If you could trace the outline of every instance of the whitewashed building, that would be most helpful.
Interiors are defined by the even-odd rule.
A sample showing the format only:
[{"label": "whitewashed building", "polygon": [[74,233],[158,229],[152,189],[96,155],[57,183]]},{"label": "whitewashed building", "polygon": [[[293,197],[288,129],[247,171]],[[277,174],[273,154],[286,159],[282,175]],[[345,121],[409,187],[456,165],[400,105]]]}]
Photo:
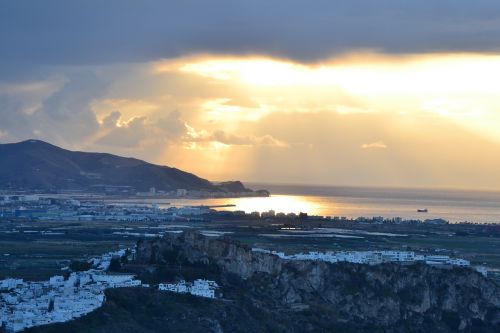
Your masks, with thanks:
[{"label": "whitewashed building", "polygon": [[217,283],[213,281],[201,279],[198,279],[191,283],[182,280],[177,283],[171,283],[159,284],[158,289],[162,291],[166,291],[178,293],[190,293],[191,295],[213,299],[216,298],[216,291],[219,287]]}]

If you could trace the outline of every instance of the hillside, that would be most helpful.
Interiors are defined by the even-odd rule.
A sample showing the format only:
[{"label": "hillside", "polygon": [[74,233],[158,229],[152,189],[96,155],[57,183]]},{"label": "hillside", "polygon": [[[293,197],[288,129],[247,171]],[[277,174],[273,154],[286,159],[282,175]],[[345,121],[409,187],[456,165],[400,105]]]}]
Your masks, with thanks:
[{"label": "hillside", "polygon": [[72,189],[89,190],[107,186],[122,187],[130,186],[136,191],[146,191],[153,187],[159,190],[171,190],[178,189],[218,191],[220,189],[208,181],[191,174],[175,168],[151,164],[135,158],[127,158],[105,153],[97,153],[69,151],[39,140],[28,140],[23,142],[8,144],[0,144],[0,189],[31,190],[51,190]]},{"label": "hillside", "polygon": [[138,242],[136,261],[122,264],[122,271],[135,271],[143,281],[153,284],[178,279],[208,278],[217,281],[221,287],[222,298],[210,300],[140,288],[108,291],[105,305],[89,315],[71,322],[35,328],[28,332],[96,332],[297,332],[406,333],[498,332],[500,325],[500,286],[472,270],[463,268],[441,269],[422,264],[408,265],[389,263],[372,266],[347,263],[332,264],[314,261],[287,261],[267,253],[255,252],[226,237],[216,239],[205,237],[196,232],[186,232],[182,234],[172,234],[161,239]]}]

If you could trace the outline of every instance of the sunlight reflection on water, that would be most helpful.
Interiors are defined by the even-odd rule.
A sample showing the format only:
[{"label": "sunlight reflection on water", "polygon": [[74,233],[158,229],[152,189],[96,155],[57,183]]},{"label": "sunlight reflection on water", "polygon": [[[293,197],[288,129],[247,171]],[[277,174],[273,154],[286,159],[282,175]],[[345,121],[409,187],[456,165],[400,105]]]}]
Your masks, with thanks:
[{"label": "sunlight reflection on water", "polygon": [[297,213],[303,212],[314,215],[321,214],[323,210],[321,204],[305,196],[281,195],[274,195],[267,198],[263,197],[253,198],[237,198],[232,202],[237,206],[233,209],[249,212],[257,211],[262,212],[273,210],[277,213],[279,212],[288,213]]},{"label": "sunlight reflection on water", "polygon": [[[139,201],[143,203],[158,203],[163,209],[172,206],[187,206],[206,205],[210,206],[223,205],[236,205],[232,207],[221,207],[215,209],[232,211],[241,210],[248,213],[256,211],[262,213],[273,209],[277,213],[297,213],[304,212],[310,215],[331,216],[344,216],[348,218],[382,216],[386,218],[401,217],[405,219],[418,219],[443,218],[452,222],[471,221],[480,223],[495,222],[500,223],[500,210],[496,201],[480,200],[465,200],[455,201],[436,199],[402,198],[386,198],[377,196],[369,197],[333,196],[305,195],[276,194],[269,197],[226,198],[210,199],[144,199]],[[417,208],[429,208],[429,213],[418,213]]]},{"label": "sunlight reflection on water", "polygon": [[171,206],[200,205],[216,206],[217,205],[236,205],[232,207],[217,208],[221,210],[231,210],[229,211],[241,210],[248,213],[256,211],[262,213],[273,209],[276,213],[280,212],[287,213],[297,213],[304,212],[313,215],[326,213],[325,207],[318,200],[314,200],[315,197],[290,195],[273,195],[269,197],[256,197],[234,198],[202,199],[179,199],[157,200],[161,207],[166,208],[170,206],[165,203],[169,202]]}]

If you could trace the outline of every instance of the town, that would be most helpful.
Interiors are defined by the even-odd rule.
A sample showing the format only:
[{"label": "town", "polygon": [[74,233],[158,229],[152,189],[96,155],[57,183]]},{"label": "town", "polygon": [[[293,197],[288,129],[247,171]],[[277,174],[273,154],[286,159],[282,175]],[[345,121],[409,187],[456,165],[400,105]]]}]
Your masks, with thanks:
[{"label": "town", "polygon": [[[0,195],[0,220],[43,221],[118,221],[129,222],[152,221],[157,222],[180,221],[209,221],[215,218],[239,218],[268,220],[273,219],[284,221],[306,220],[311,221],[357,224],[370,224],[413,225],[417,224],[434,225],[449,225],[448,221],[440,218],[418,219],[404,219],[400,217],[386,218],[382,216],[349,218],[344,216],[312,216],[305,213],[301,214],[277,212],[273,210],[261,212],[256,211],[250,212],[239,210],[218,210],[222,208],[234,208],[234,205],[228,204],[212,206],[206,205],[193,206],[189,205],[179,206],[164,204],[168,208],[162,208],[159,204],[131,203],[126,200],[111,199],[114,197],[106,197],[98,199],[60,195],[55,196],[34,194],[24,195]],[[490,225],[495,227],[492,231],[499,231],[500,224],[488,223],[484,226]],[[182,198],[185,190],[177,190]],[[473,224],[469,222],[462,222],[458,224]]]},{"label": "town", "polygon": [[[66,278],[61,275],[51,277],[49,281],[37,282],[26,282],[21,279],[6,279],[0,281],[0,327],[4,327],[7,332],[18,332],[30,327],[72,320],[82,316],[100,307],[105,301],[105,290],[109,288],[140,287],[151,287],[134,278],[134,274],[118,273],[108,273],[112,260],[128,256],[133,258],[136,249],[122,249],[89,259],[92,268],[88,270],[79,272],[71,272]],[[338,252],[314,252],[286,255],[286,253],[256,248],[251,251],[272,254],[286,260],[318,260],[333,263],[343,262],[372,265],[389,262],[400,263],[421,262],[435,266],[451,266],[467,267],[471,264],[467,260],[452,258],[445,256],[432,256],[420,255],[413,252],[395,251],[360,251]],[[197,279],[191,283],[182,280],[175,283],[162,283],[158,284],[158,290],[191,295],[214,299],[219,286],[215,281]],[[485,276],[485,271],[480,267],[474,268]]]},{"label": "town", "polygon": [[[105,292],[107,288],[123,288],[127,287],[150,288],[154,286],[140,281],[133,273],[110,271],[110,267],[116,262],[124,259],[133,260],[136,252],[135,248],[125,248],[89,258],[87,262],[90,268],[79,271],[65,267],[61,268],[66,274],[52,276],[48,281],[36,282],[28,282],[18,278],[8,278],[0,281],[0,326],[8,332],[18,332],[30,327],[68,321],[85,315],[102,306],[106,299]],[[461,267],[473,269],[484,276],[488,276],[488,268],[478,265],[473,265],[466,259],[454,258],[447,255],[429,254],[423,254],[410,251],[380,250],[350,251],[315,251],[286,254],[282,251],[269,250],[258,247],[253,247],[252,252],[260,252],[277,256],[285,260],[303,260],[322,261],[334,264],[343,262],[364,265],[376,265],[386,263],[395,263],[403,265],[421,263],[444,269],[455,267]],[[185,294],[212,299],[221,294],[218,284],[214,281],[199,278],[190,283],[183,280],[175,282],[159,283],[157,289],[161,291]],[[206,237],[223,237],[226,232],[214,231],[200,231]],[[162,234],[151,234],[155,237],[162,237]],[[183,232],[177,230],[167,232]]]},{"label": "town", "polygon": [[21,219],[41,221],[141,221],[149,220],[152,221],[170,221],[174,220],[179,216],[191,216],[202,215],[209,212],[209,207],[170,207],[166,209],[162,209],[154,204],[150,206],[145,205],[127,204],[110,204],[103,200],[88,200],[82,201],[69,197],[48,197],[36,195],[26,195],[24,196],[0,196],[0,219]]},{"label": "town", "polygon": [[[437,267],[441,267],[445,268],[454,266],[461,267],[471,267],[470,262],[464,259],[452,258],[446,255],[433,255],[417,254],[411,251],[349,251],[327,252],[318,252],[300,253],[287,255],[283,252],[258,248],[252,248],[252,251],[272,254],[286,260],[312,260],[323,261],[331,263],[345,262],[350,263],[374,265],[385,263],[423,263]],[[483,266],[475,266],[472,268],[484,276],[487,276],[488,269]]]},{"label": "town", "polygon": [[[51,277],[48,281],[34,282],[28,282],[21,279],[8,278],[0,281],[0,328],[4,328],[8,332],[18,332],[30,327],[68,321],[82,316],[100,307],[105,301],[105,290],[109,288],[142,287],[151,287],[134,278],[134,274],[108,272],[112,261],[125,257],[132,259],[135,253],[135,249],[123,249],[107,253],[101,256],[92,258],[88,261],[92,268],[85,271],[71,272],[68,276],[58,275]],[[188,293],[195,296],[210,298],[215,298],[215,291],[218,287],[216,282],[197,278],[192,284],[182,280],[177,283],[169,283],[159,284],[158,290],[180,293]],[[68,270],[67,266],[63,270]]]},{"label": "town", "polygon": [[[421,263],[444,269],[459,267],[469,268],[487,277],[498,279],[498,266],[492,254],[493,265],[484,265],[485,255],[475,256],[469,253],[441,248],[428,249],[422,242],[434,237],[441,239],[460,239],[459,245],[470,236],[477,237],[488,235],[488,239],[494,241],[498,231],[499,224],[475,225],[470,223],[452,224],[442,219],[406,220],[401,218],[318,216],[270,211],[262,212],[246,212],[239,210],[217,210],[231,207],[158,205],[103,198],[27,194],[0,196],[0,221],[4,222],[0,231],[9,239],[16,242],[28,239],[43,239],[47,243],[88,235],[96,232],[121,242],[126,240],[127,245],[99,256],[85,257],[91,268],[80,270],[74,270],[62,266],[63,274],[52,275],[47,281],[28,282],[19,277],[0,280],[0,325],[8,332],[17,332],[30,327],[68,321],[81,317],[102,306],[106,300],[105,291],[110,288],[150,288],[154,286],[141,282],[133,273],[109,271],[113,262],[122,258],[134,258],[136,248],[129,246],[138,239],[161,237],[168,233],[181,233],[185,230],[194,228],[206,237],[222,237],[228,233],[244,242],[248,239],[258,240],[252,251],[273,254],[285,260],[307,260],[368,265],[395,263],[405,265]],[[191,283],[183,280],[160,283],[155,287],[158,291],[184,294],[213,299],[223,294],[217,283],[200,276]],[[26,256],[24,248],[22,258],[11,255],[11,242],[1,260],[14,263]],[[413,242],[413,250],[399,250]],[[315,251],[300,251],[307,246]],[[95,238],[95,243],[100,244],[103,238]],[[34,253],[32,261],[36,259],[40,253]],[[458,257],[467,254],[467,259]]]},{"label": "town", "polygon": [[202,279],[197,279],[192,283],[186,282],[184,279],[176,283],[160,283],[158,289],[161,291],[166,291],[184,294],[184,293],[188,293],[192,295],[197,296],[208,298],[216,299],[216,291],[219,287],[217,283],[213,281]]},{"label": "town", "polygon": [[59,275],[51,277],[48,281],[36,282],[28,282],[21,279],[8,278],[0,281],[0,327],[4,327],[7,332],[17,332],[30,327],[71,320],[82,316],[101,306],[105,300],[104,291],[108,288],[131,287],[141,286],[141,281],[134,279],[134,274],[109,274],[107,271],[113,258],[119,258],[125,256],[129,251],[131,256],[135,250],[121,250],[107,253],[101,256],[89,260],[92,268],[86,271],[72,272],[66,277]]}]

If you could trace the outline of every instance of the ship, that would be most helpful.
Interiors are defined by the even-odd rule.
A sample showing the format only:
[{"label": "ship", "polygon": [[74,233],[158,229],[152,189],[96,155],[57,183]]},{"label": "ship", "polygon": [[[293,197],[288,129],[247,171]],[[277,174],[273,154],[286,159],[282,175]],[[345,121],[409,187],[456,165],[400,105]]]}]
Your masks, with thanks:
[{"label": "ship", "polygon": [[428,209],[426,208],[422,208],[424,209],[417,209],[417,212],[422,213],[427,213],[428,211]]}]

